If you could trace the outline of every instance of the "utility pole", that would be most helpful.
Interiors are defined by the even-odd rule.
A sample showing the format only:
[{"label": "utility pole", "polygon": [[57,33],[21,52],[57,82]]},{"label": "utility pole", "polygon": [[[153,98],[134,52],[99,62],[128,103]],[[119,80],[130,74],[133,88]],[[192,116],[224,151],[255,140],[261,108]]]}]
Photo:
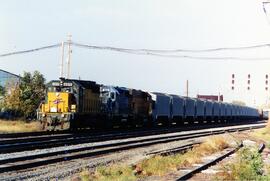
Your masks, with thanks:
[{"label": "utility pole", "polygon": [[69,33],[67,42],[68,44],[68,52],[67,67],[67,77],[69,80],[70,76],[70,70],[71,56],[72,51],[71,48],[71,40],[72,34],[71,36]]},{"label": "utility pole", "polygon": [[61,52],[60,67],[60,78],[64,78],[64,71],[63,73],[64,67],[64,43],[62,40],[61,47]]},{"label": "utility pole", "polygon": [[186,84],[186,97],[190,96],[189,95],[189,83],[187,79]]}]

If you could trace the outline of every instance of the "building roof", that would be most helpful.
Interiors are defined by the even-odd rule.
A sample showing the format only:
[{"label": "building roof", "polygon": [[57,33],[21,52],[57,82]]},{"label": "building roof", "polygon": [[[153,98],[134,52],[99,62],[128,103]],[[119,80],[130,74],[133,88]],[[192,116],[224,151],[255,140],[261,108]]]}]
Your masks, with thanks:
[{"label": "building roof", "polygon": [[2,72],[12,75],[16,77],[21,78],[20,76],[10,72],[0,69],[0,72]]}]

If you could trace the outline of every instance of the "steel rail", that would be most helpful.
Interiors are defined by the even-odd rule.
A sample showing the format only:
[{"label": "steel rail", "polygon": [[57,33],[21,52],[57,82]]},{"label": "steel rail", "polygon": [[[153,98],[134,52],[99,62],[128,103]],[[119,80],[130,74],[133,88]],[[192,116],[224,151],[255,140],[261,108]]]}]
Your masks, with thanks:
[{"label": "steel rail", "polygon": [[[206,163],[199,167],[198,167],[183,175],[179,178],[178,177],[177,181],[187,180],[191,178],[196,174],[202,172],[202,171],[207,169],[211,166],[215,165],[222,160],[227,157],[236,152],[242,147],[243,147],[243,146],[242,142],[238,147],[220,156],[213,160]],[[264,144],[260,144],[258,149],[258,153],[261,153],[265,147],[265,145]]]},{"label": "steel rail", "polygon": [[[148,135],[148,134],[135,133],[131,135],[129,134],[123,134],[117,135],[119,136],[113,134],[97,136],[95,137],[87,136],[83,137],[83,136],[67,138],[61,140],[57,139],[37,141],[25,142],[21,143],[17,143],[0,145],[0,153],[6,153],[24,151],[36,149],[41,149],[55,147],[71,145],[80,144],[84,143],[99,142],[108,140],[123,139],[134,137],[140,137]],[[181,135],[194,135],[204,133],[209,131],[198,131],[200,132],[192,133],[185,133]],[[159,134],[161,133],[156,132],[152,133],[155,134]],[[262,127],[264,126],[260,126],[258,127]],[[229,129],[227,128],[228,129],[223,129],[225,130]],[[162,133],[163,134],[167,133],[165,132],[166,133]]]},{"label": "steel rail", "polygon": [[[76,131],[72,132],[67,130],[51,132],[47,132],[43,131],[39,132],[34,132],[14,133],[4,133],[0,134],[0,141],[16,139],[17,140],[24,139],[28,139],[38,137],[52,136],[57,135],[61,135],[66,134],[64,135],[71,134],[69,135],[87,134],[93,136],[97,136],[103,134],[104,134],[104,130],[94,130],[90,129],[92,130],[81,130],[76,132]],[[203,129],[207,129],[215,127],[221,127],[239,125],[252,124],[256,124],[265,123],[265,121],[256,121],[258,122],[252,121],[244,121],[246,122],[241,121],[237,122],[217,123],[191,124],[183,125],[180,127],[163,127],[151,128],[150,131],[169,131],[167,132],[174,131],[187,131],[192,129],[195,130]],[[106,135],[107,134],[113,134],[121,132],[121,133],[136,132],[141,131],[139,132],[144,132],[149,131],[149,128],[146,129],[142,128],[133,128],[129,130],[118,128],[118,129],[109,130],[105,130]]]},{"label": "steel rail", "polygon": [[[190,139],[198,137],[203,137],[216,134],[222,134],[226,131],[222,130],[217,131],[209,131],[204,133],[192,135],[193,134],[187,135],[181,135],[169,137],[161,137],[148,139],[140,140],[127,141],[118,143],[101,145],[76,149],[73,149],[53,152],[26,156],[16,157],[8,159],[0,160],[0,173],[20,170],[28,168],[33,168],[39,166],[46,165],[63,161],[71,160],[80,158],[89,157],[100,156],[106,154],[114,153],[114,152],[137,148],[149,146],[157,144],[165,143],[182,140]],[[225,130],[231,132],[249,130],[251,127],[241,128],[241,129],[232,128],[229,130]],[[258,126],[254,126],[253,129],[259,128]]]}]

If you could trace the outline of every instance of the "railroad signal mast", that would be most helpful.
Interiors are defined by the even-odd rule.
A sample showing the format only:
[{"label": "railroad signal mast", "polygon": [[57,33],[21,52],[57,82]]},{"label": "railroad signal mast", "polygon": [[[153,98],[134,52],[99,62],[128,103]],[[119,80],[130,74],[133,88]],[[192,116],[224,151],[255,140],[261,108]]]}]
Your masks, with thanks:
[{"label": "railroad signal mast", "polygon": [[235,79],[234,81],[235,76],[236,75],[232,74],[232,84],[231,89],[234,90],[234,89]]},{"label": "railroad signal mast", "polygon": [[[248,80],[247,81],[247,90],[250,90],[251,88],[250,84],[251,86],[251,76],[249,73],[247,76]],[[231,89],[231,90],[235,90],[235,74],[232,74]]]},{"label": "railroad signal mast", "polygon": [[250,81],[251,83],[250,78],[251,78],[250,74],[248,74],[248,78],[247,85],[248,83],[247,90],[250,90]]},{"label": "railroad signal mast", "polygon": [[266,74],[265,77],[266,81],[265,79],[265,90],[268,91],[268,74]]}]

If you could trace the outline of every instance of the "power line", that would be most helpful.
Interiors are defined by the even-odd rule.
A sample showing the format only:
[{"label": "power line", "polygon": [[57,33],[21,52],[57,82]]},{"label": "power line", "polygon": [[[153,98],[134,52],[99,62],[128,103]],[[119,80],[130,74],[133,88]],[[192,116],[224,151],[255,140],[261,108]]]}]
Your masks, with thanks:
[{"label": "power line", "polygon": [[[196,53],[209,52],[233,50],[244,50],[260,48],[270,47],[270,44],[261,44],[249,46],[235,47],[224,47],[220,48],[204,49],[193,50],[189,49],[170,49],[172,50],[166,49],[137,49],[123,48],[108,46],[99,46],[83,44],[75,42],[63,42],[66,44],[71,44],[78,47],[83,48],[91,49],[104,50],[114,51],[124,53],[139,55],[147,55],[160,57],[175,58],[184,58],[200,60],[243,60],[247,61],[266,60],[270,60],[270,57],[230,57],[232,56],[224,57],[220,57],[214,56],[215,57],[198,56],[184,55],[170,54],[173,53],[185,53],[183,52]],[[59,47],[61,46],[61,42],[56,44],[42,47],[28,50],[20,51],[13,52],[4,54],[0,54],[0,57],[4,57],[14,55],[20,54],[29,53],[46,49],[54,48]]]},{"label": "power line", "polygon": [[[199,56],[183,55],[167,54],[157,53],[159,50],[141,49],[130,49],[114,47],[104,46],[97,46],[81,44],[73,42],[72,43],[73,45],[79,47],[83,48],[92,49],[105,50],[114,51],[131,54],[142,55],[148,55],[160,57],[175,58],[184,58],[200,60],[239,60],[252,61],[259,60],[261,61],[270,60],[270,57],[211,57]],[[263,45],[259,45],[244,47],[237,47],[237,49],[251,49],[251,47],[255,48],[264,47],[269,47],[269,44],[261,44]],[[211,51],[228,50],[233,48],[217,48],[215,49],[214,49],[197,50],[198,51],[202,52],[203,51]],[[161,50],[164,51],[174,51],[172,50]],[[191,51],[197,51],[193,50]]]},{"label": "power line", "polygon": [[101,49],[117,51],[128,51],[132,52],[136,51],[137,52],[144,52],[163,53],[174,53],[187,52],[194,53],[199,52],[197,53],[206,52],[224,51],[233,50],[244,50],[260,48],[270,48],[270,44],[269,43],[263,44],[254,45],[250,46],[230,47],[212,48],[208,49],[199,49],[195,50],[189,49],[172,49],[168,50],[162,49],[135,49],[123,48],[107,46],[97,46],[84,44],[73,42],[71,43],[74,45],[80,47],[82,47],[94,49]]},{"label": "power line", "polygon": [[59,47],[61,46],[61,43],[56,44],[37,48],[28,50],[19,51],[13,52],[2,54],[0,54],[0,57],[4,57],[9,56],[21,54],[29,53],[42,50],[47,49]]},{"label": "power line", "polygon": [[153,53],[148,53],[148,55],[156,56],[160,57],[175,58],[185,58],[199,60],[234,60],[251,61],[269,61],[270,59],[270,57],[229,57],[231,56],[225,57],[211,57],[197,56],[181,55],[168,55]]}]

